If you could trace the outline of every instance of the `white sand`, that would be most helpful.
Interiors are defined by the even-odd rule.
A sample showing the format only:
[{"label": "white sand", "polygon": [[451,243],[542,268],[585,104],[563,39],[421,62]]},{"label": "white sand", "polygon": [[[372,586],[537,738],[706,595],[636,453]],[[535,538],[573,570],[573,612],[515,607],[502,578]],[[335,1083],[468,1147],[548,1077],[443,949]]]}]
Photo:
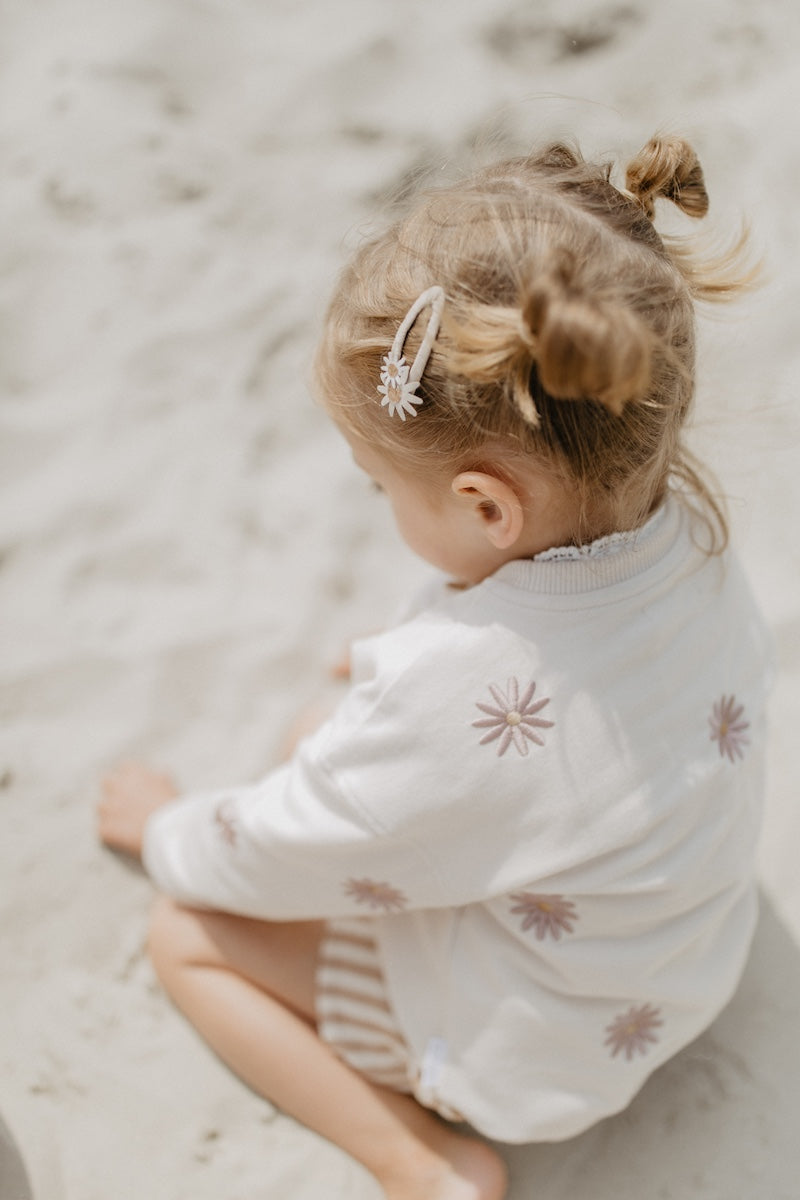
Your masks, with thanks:
[{"label": "white sand", "polygon": [[0,454],[0,642],[3,968],[0,974],[0,1108],[24,1149],[39,1200],[358,1200],[378,1196],[374,1183],[357,1165],[250,1094],[212,1058],[168,1006],[141,951],[150,884],[94,843],[95,784],[105,765],[133,753],[176,771],[188,787],[249,779],[269,764],[285,721],[319,686],[323,668],[349,636],[373,627],[421,574],[308,397],[307,374],[321,310],[339,262],[385,194],[414,172],[469,165],[475,139],[517,149],[538,136],[579,132],[587,149],[632,152],[660,125],[689,132],[702,155],[718,229],[729,233],[746,213],[773,272],[768,288],[736,312],[706,321],[698,440],[717,464],[732,500],[737,537],[776,635],[782,669],[775,696],[771,778],[763,846],[763,919],[742,991],[713,1030],[652,1080],[628,1112],[568,1144],[510,1150],[514,1200],[797,1200],[800,1190],[800,881],[796,865],[800,649],[798,415],[800,276],[796,127],[800,9],[793,0],[632,0],[624,5],[583,0],[438,0],[429,4],[366,0],[128,0],[6,0],[0,6]]}]

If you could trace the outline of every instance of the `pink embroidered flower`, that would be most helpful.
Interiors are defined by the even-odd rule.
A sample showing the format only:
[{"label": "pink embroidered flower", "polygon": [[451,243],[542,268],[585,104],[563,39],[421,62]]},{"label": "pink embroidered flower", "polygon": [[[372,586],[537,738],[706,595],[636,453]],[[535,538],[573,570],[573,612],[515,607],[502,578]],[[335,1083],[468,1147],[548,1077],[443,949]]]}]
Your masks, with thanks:
[{"label": "pink embroidered flower", "polygon": [[611,1048],[611,1056],[614,1057],[623,1052],[627,1060],[631,1061],[637,1052],[642,1055],[646,1054],[650,1045],[657,1042],[658,1038],[654,1030],[664,1024],[659,1009],[649,1004],[645,1004],[638,1007],[632,1006],[626,1013],[618,1015],[606,1028],[607,1037],[604,1044]]},{"label": "pink embroidered flower", "polygon": [[745,733],[749,726],[749,722],[741,720],[745,706],[736,704],[735,695],[723,697],[713,705],[712,714],[709,720],[711,730],[710,739],[717,742],[720,756],[727,756],[730,762],[734,762],[736,757],[743,758],[744,754],[743,747],[749,744],[749,739]]},{"label": "pink embroidered flower", "polygon": [[236,810],[236,801],[231,797],[226,797],[217,804],[213,817],[214,824],[219,835],[224,842],[232,848],[236,848],[238,837],[238,820]]},{"label": "pink embroidered flower", "polygon": [[520,755],[528,755],[528,742],[544,745],[544,740],[536,730],[552,727],[554,723],[536,716],[549,701],[547,697],[532,703],[537,683],[532,681],[520,697],[519,681],[513,676],[508,682],[506,694],[496,684],[489,685],[489,690],[497,706],[476,702],[477,707],[489,716],[472,722],[474,727],[487,728],[488,732],[480,739],[480,745],[499,739],[498,756],[502,756],[513,742]]},{"label": "pink embroidered flower", "polygon": [[404,893],[385,882],[376,882],[367,878],[361,879],[349,879],[344,886],[344,892],[359,904],[364,904],[375,910],[381,909],[387,911],[399,910],[405,907],[407,901]]},{"label": "pink embroidered flower", "polygon": [[524,891],[510,895],[513,905],[510,912],[522,915],[521,930],[526,931],[534,928],[536,938],[541,941],[549,936],[558,941],[564,932],[571,933],[578,918],[577,910],[573,902],[567,900],[561,895],[543,895]]}]

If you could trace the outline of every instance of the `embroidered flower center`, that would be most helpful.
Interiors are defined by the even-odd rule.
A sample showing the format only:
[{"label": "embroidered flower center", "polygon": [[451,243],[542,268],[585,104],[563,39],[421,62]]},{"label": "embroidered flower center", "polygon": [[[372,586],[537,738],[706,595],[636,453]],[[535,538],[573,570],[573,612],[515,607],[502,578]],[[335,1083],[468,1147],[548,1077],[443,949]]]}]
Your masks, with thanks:
[{"label": "embroidered flower center", "polygon": [[509,680],[505,693],[498,685],[490,684],[488,689],[495,704],[487,704],[477,700],[476,705],[487,716],[471,723],[475,727],[488,730],[480,739],[480,744],[498,741],[497,755],[501,757],[512,743],[520,755],[527,755],[529,742],[543,747],[545,743],[539,730],[551,728],[554,723],[539,716],[539,712],[549,703],[549,698],[533,699],[537,684],[532,680],[523,693],[516,676]]}]

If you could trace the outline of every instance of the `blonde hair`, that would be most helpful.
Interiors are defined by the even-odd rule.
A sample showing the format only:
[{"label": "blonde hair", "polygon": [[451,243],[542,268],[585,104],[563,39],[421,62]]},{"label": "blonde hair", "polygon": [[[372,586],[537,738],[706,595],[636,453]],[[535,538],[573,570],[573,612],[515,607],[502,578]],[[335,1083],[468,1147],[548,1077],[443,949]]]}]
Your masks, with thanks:
[{"label": "blonde hair", "polygon": [[[659,237],[652,222],[655,198],[666,197],[690,216],[703,217],[709,202],[698,158],[685,140],[654,137],[627,167],[625,191],[610,183],[611,166],[586,162],[575,149],[559,143],[531,156],[496,163],[469,180],[422,196],[403,219],[362,247],[342,275],[330,306],[315,369],[323,402],[338,423],[406,469],[420,475],[502,464],[513,478],[528,463],[566,478],[577,499],[576,543],[642,523],[671,486],[687,495],[705,515],[716,551],[728,540],[725,515],[680,437],[694,395],[695,299],[724,299],[746,286],[750,275],[739,269],[744,236],[725,254],[703,262],[679,240]],[[405,423],[389,417],[377,394],[381,362],[409,308],[426,287],[442,285],[447,296],[441,328],[417,393],[424,403]],[[412,361],[428,319],[424,313],[406,339],[406,359]]]}]

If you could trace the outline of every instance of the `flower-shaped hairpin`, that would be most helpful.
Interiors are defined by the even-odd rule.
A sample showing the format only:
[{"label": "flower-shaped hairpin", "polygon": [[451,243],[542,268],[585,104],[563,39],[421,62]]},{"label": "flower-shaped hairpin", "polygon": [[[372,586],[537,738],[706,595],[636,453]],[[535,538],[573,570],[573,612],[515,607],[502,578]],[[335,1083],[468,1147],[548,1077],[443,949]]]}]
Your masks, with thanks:
[{"label": "flower-shaped hairpin", "polygon": [[[422,398],[415,395],[430,356],[439,328],[445,297],[443,289],[439,286],[433,286],[421,294],[412,306],[398,329],[390,351],[382,360],[381,382],[377,390],[382,396],[381,405],[388,408],[390,417],[397,413],[404,422],[407,415],[415,416],[417,408],[423,403]],[[428,306],[432,309],[424,337],[410,368],[406,362],[403,351],[405,340],[418,315]]]}]

